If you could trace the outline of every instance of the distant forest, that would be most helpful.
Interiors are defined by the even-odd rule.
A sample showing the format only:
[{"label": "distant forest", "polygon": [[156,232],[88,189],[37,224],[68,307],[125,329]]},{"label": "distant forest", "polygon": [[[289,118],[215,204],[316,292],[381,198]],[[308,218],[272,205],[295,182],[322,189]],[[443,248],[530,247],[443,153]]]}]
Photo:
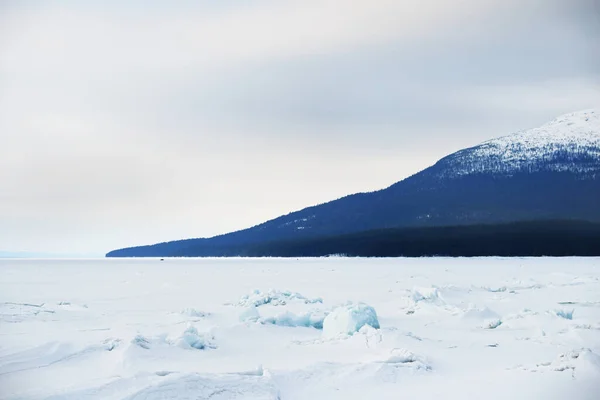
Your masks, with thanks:
[{"label": "distant forest", "polygon": [[[412,257],[435,256],[465,257],[484,256],[600,256],[600,224],[580,221],[532,221],[501,224],[437,227],[425,227],[375,230],[358,233],[307,239],[285,240],[233,245],[215,245],[208,242],[176,249],[170,254],[151,254],[135,256],[215,257],[316,257],[332,255],[342,255],[350,257]],[[127,257],[127,253],[119,252],[108,256]]]}]

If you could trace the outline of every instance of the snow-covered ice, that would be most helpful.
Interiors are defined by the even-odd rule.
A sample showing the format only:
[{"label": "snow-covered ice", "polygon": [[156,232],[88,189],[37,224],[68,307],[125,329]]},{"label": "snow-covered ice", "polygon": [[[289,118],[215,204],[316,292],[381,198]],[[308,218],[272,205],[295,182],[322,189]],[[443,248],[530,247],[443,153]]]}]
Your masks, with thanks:
[{"label": "snow-covered ice", "polygon": [[323,334],[325,338],[333,338],[356,334],[360,329],[367,325],[378,330],[380,327],[376,312],[374,308],[364,303],[349,304],[335,308],[332,312],[327,315],[323,322]]},{"label": "snow-covered ice", "polygon": [[282,291],[273,289],[263,292],[258,289],[254,289],[251,294],[242,296],[236,305],[243,306],[252,306],[259,307],[265,305],[280,306],[284,306],[291,302],[301,302],[307,304],[322,303],[322,298],[308,298],[299,293],[288,291]]},{"label": "snow-covered ice", "polygon": [[491,399],[597,399],[600,392],[600,258],[349,259],[328,258],[324,259],[215,259],[51,260],[0,260],[0,399],[312,399]]}]

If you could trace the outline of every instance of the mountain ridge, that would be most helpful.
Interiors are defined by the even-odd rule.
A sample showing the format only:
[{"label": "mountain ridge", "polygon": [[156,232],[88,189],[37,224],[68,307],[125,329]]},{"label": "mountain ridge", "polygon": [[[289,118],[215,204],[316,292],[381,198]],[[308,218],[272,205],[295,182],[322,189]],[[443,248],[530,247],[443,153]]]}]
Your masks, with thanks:
[{"label": "mountain ridge", "polygon": [[[455,152],[440,160],[453,160],[456,164],[454,174],[463,175],[480,172],[491,173],[509,173],[523,169],[529,172],[546,170],[563,171],[572,171],[577,168],[580,172],[596,174],[600,171],[600,166],[597,162],[591,164],[576,164],[574,158],[586,157],[593,161],[600,159],[600,114],[593,109],[563,115],[537,128],[524,130],[508,135],[485,141],[475,146]],[[496,163],[495,168],[483,165],[478,161],[483,159]]]},{"label": "mountain ridge", "polygon": [[483,142],[478,145],[452,153],[420,172],[378,191],[359,193],[283,215],[246,229],[210,238],[189,239],[118,250],[108,253],[107,256],[166,256],[172,252],[185,253],[182,249],[200,246],[237,245],[276,240],[290,240],[390,228],[463,225],[487,223],[493,224],[535,219],[570,219],[600,221],[600,142],[600,116],[596,110],[585,110],[564,115],[542,126]]}]

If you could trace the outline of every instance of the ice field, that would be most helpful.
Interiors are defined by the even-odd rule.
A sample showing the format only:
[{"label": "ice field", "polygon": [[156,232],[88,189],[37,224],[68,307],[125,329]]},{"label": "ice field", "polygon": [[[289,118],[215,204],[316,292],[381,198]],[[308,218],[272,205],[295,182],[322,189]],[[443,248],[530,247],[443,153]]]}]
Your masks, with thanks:
[{"label": "ice field", "polygon": [[327,258],[319,259],[204,259],[0,260],[0,399],[241,399],[290,400],[311,399],[600,399],[600,258],[355,259]]}]

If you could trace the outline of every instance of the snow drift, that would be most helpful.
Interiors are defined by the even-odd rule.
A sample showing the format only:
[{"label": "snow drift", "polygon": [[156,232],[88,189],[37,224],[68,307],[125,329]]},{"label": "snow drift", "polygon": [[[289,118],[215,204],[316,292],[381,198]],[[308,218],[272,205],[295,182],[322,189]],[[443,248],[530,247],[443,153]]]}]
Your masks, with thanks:
[{"label": "snow drift", "polygon": [[374,308],[364,303],[353,304],[352,303],[336,308],[330,313],[326,317],[323,322],[323,338],[334,338],[344,336],[352,335],[360,330],[363,326],[368,325],[378,330],[380,326],[376,312]]}]

